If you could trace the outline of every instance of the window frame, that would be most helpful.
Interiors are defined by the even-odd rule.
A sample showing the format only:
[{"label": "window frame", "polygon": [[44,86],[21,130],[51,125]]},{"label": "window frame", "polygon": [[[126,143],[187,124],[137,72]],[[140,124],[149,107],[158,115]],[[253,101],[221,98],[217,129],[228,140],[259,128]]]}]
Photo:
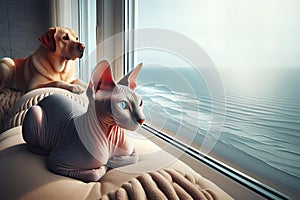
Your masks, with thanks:
[{"label": "window frame", "polygon": [[[118,80],[122,77],[125,72],[125,57],[123,54],[125,47],[124,39],[123,35],[114,38],[114,46],[107,47],[104,45],[105,41],[110,39],[117,35],[125,30],[124,22],[125,18],[125,1],[109,0],[97,0],[97,62],[103,59],[107,59],[111,64],[112,72],[113,72],[114,80]],[[108,59],[113,58],[112,61]]]},{"label": "window frame", "polygon": [[[155,127],[151,126],[146,123],[141,127],[146,131],[167,143],[173,146],[198,162],[204,164],[210,168],[223,175],[233,181],[255,193],[264,198],[271,199],[291,199],[281,192],[274,188],[267,185],[224,163],[208,155],[203,153],[195,148],[187,145],[183,142],[176,139],[177,138],[172,137],[165,132],[161,130],[156,129]],[[126,32],[137,28],[136,23],[137,22],[134,16],[138,14],[138,0],[127,0],[124,7],[125,11],[125,27],[124,31]],[[136,52],[129,52],[130,49],[134,49],[135,45],[135,38],[134,31],[130,31],[134,34],[126,36],[124,44],[126,51],[124,66],[125,66],[124,72],[127,72],[136,61]]]},{"label": "window frame", "polygon": [[[93,9],[91,5],[96,4],[97,21],[95,27],[95,33],[97,37],[96,45],[101,43],[107,39],[119,33],[124,32],[123,36],[112,49],[117,49],[112,53],[123,55],[111,64],[115,80],[117,80],[132,69],[136,60],[135,56],[135,52],[129,52],[130,49],[134,49],[135,45],[135,38],[134,31],[129,31],[135,29],[136,25],[136,21],[134,17],[138,12],[138,1],[136,0],[113,1],[109,0],[92,0],[92,2],[88,2],[78,0],[74,2],[70,0],[65,2],[56,0],[53,0],[50,6],[52,19],[51,26],[70,26],[75,27],[75,31],[79,33],[80,38],[82,37],[84,44],[87,37],[84,36],[87,32],[92,31],[81,23],[85,20],[90,20],[91,14],[87,8]],[[214,170],[215,174],[221,174],[262,197],[273,199],[289,199],[287,196],[273,188],[266,185],[227,165],[222,162],[202,153],[196,149],[183,143],[170,136],[164,132],[158,130],[146,124],[142,128],[147,132],[172,145],[177,149],[183,152],[199,164],[203,164]],[[87,71],[83,65],[83,61],[80,61],[79,78],[89,81],[90,76],[94,66],[89,66]],[[74,23],[73,18],[69,16],[65,16],[63,10],[58,8],[67,7],[71,4],[73,12],[78,6],[78,10],[71,13],[77,15],[78,23]],[[101,54],[98,54],[101,49],[97,49],[97,60],[102,59]],[[56,18],[61,15],[63,19]],[[213,182],[217,179],[211,179]],[[288,194],[288,192],[283,192]]]},{"label": "window frame", "polygon": [[[129,49],[134,49],[135,45],[135,38],[134,31],[130,31],[135,29],[136,21],[134,17],[138,12],[137,6],[139,1],[135,0],[113,1],[111,0],[92,0],[96,5],[97,20],[95,29],[96,29],[97,40],[96,44],[100,44],[102,42],[118,33],[125,32],[124,36],[117,43],[115,47],[110,47],[117,50],[112,53],[123,55],[111,64],[115,80],[117,80],[132,69],[136,60],[134,51],[129,53]],[[177,149],[181,151],[198,162],[204,164],[215,171],[216,174],[219,173],[225,176],[241,185],[265,198],[280,199],[287,199],[289,198],[275,189],[270,187],[215,159],[207,155],[203,154],[196,149],[181,142],[171,137],[167,134],[152,127],[145,123],[143,130],[172,145]],[[85,6],[92,5],[87,2],[78,0],[74,2],[70,0],[65,2],[56,0],[53,0],[50,6],[52,19],[51,25],[56,26],[71,26],[78,30],[80,38],[84,36],[83,31],[87,32],[92,31],[87,27],[83,26],[82,21],[85,20],[90,20],[90,13],[84,8],[83,3]],[[88,77],[88,79],[84,81],[89,81],[90,76],[94,66],[88,66],[89,70],[83,69],[87,66],[83,66],[83,61],[80,61],[79,78],[84,79],[84,77]],[[66,7],[67,4],[67,7],[72,6],[72,10],[73,12],[78,5],[78,10],[74,12],[78,20],[77,25],[70,16],[64,16],[64,9],[57,9]],[[99,49],[97,49],[97,59],[100,59]],[[62,15],[62,19],[56,18]],[[129,35],[128,31],[134,34]],[[84,19],[83,16],[89,16]],[[288,194],[288,192],[283,192]]]},{"label": "window frame", "polygon": [[[82,1],[78,0],[77,5],[78,3],[78,31],[79,37],[81,42],[85,44],[85,48],[84,57],[77,62],[79,62],[78,75],[80,79],[87,83],[89,82],[90,76],[94,67],[96,63],[94,54],[95,54],[96,49],[96,28],[97,28],[96,24],[96,20],[95,16],[97,12],[96,7],[96,0]],[[95,31],[89,31],[94,29]],[[88,21],[88,23],[84,22]]]}]

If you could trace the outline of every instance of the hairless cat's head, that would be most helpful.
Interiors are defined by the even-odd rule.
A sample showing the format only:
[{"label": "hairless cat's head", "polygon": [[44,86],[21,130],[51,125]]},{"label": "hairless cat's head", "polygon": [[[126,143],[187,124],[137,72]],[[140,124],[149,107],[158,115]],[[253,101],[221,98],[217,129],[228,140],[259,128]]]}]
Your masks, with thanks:
[{"label": "hairless cat's head", "polygon": [[110,66],[108,62],[104,60],[99,63],[96,67],[93,73],[87,93],[89,100],[95,107],[96,114],[99,121],[108,125],[117,125],[122,128],[129,130],[134,130],[138,128],[146,120],[142,112],[143,102],[142,98],[134,92],[136,85],[136,80],[139,72],[143,64],[140,64],[136,67],[128,74],[124,77],[117,83],[113,80]]}]

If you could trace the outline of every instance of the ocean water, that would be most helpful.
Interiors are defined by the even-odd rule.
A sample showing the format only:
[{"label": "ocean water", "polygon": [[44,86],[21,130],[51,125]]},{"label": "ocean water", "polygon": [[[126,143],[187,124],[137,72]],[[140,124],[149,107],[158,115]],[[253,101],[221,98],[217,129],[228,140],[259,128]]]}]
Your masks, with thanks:
[{"label": "ocean water", "polygon": [[[155,67],[149,67],[142,70],[138,80],[138,87],[137,92],[144,98],[144,111],[147,120],[171,131],[188,142],[193,142],[199,145],[200,150],[206,137],[210,137],[208,133],[209,126],[214,123],[212,116],[217,115],[225,120],[220,133],[212,145],[211,150],[221,157],[249,171],[272,181],[295,192],[299,193],[300,189],[300,80],[300,70],[296,68],[274,68],[242,70],[230,68],[218,70],[223,82],[226,99],[225,109],[227,113],[217,110],[212,110],[212,103],[211,94],[213,86],[208,86],[204,78],[192,68],[188,67],[165,68]],[[218,103],[218,98],[214,102]]]}]

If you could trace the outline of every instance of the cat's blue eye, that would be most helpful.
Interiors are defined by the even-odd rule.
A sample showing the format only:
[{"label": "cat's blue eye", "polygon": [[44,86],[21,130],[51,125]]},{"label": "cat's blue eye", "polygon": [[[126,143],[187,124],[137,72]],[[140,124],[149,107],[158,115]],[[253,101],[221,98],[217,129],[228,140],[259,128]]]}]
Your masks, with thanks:
[{"label": "cat's blue eye", "polygon": [[128,107],[127,103],[124,101],[120,101],[119,103],[118,101],[118,106],[122,109],[127,109]]}]

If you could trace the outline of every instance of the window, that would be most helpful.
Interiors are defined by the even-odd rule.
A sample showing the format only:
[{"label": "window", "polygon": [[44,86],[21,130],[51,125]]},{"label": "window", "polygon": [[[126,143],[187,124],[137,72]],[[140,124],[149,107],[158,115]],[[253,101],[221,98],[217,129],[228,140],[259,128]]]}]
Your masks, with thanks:
[{"label": "window", "polygon": [[299,195],[300,187],[300,145],[300,95],[298,87],[300,83],[300,61],[297,54],[300,50],[299,44],[300,24],[296,21],[299,17],[300,6],[298,1],[285,2],[281,1],[236,1],[232,0],[221,2],[200,0],[182,1],[166,0],[162,1],[154,0],[150,1],[141,0],[135,1],[134,12],[135,29],[134,34],[134,63],[144,62],[144,68],[139,77],[139,85],[138,92],[143,96],[145,103],[145,112],[149,125],[168,133],[172,136],[228,164],[265,183],[271,182]]},{"label": "window", "polygon": [[174,138],[184,143],[186,148],[193,147],[266,184],[277,185],[299,195],[300,165],[299,147],[300,117],[300,94],[297,90],[300,81],[298,77],[300,70],[300,63],[298,58],[300,25],[295,19],[299,18],[299,4],[296,0],[286,3],[279,1],[237,1],[231,0],[222,2],[201,0],[191,0],[187,2],[175,0],[129,0],[121,1],[97,0],[90,3],[78,2],[81,35],[84,43],[95,44],[93,27],[90,20],[94,23],[95,7],[97,14],[97,51],[91,50],[81,65],[79,76],[87,82],[97,59],[108,59],[112,64],[114,74],[116,79],[142,61],[144,66],[138,80],[138,92],[144,97],[147,125],[151,128],[169,134],[170,138]]}]

